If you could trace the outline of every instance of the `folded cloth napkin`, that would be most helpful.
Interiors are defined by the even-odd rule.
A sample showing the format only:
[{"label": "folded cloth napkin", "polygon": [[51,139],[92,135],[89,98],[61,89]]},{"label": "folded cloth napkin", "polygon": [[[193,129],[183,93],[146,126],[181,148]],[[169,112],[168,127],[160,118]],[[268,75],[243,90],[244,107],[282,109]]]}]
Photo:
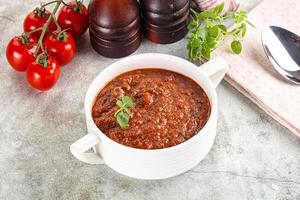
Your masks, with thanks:
[{"label": "folded cloth napkin", "polygon": [[300,86],[290,83],[277,73],[265,55],[261,42],[261,33],[265,26],[272,25],[280,26],[300,35],[300,24],[297,20],[299,15],[300,7],[299,0],[289,0],[289,4],[281,0],[266,0],[249,13],[249,20],[255,24],[256,28],[257,29],[249,28],[246,38],[243,44],[243,52],[238,56],[231,53],[229,49],[230,41],[225,42],[220,49],[217,50],[216,54],[225,58],[230,63],[230,69],[225,78],[229,83],[242,93],[248,97],[267,113],[294,133],[300,137]]},{"label": "folded cloth napkin", "polygon": [[208,10],[212,9],[220,4],[224,2],[224,5],[223,14],[227,13],[229,11],[234,11],[238,9],[239,4],[239,0],[192,0],[191,4],[193,8],[199,12],[200,11]]}]

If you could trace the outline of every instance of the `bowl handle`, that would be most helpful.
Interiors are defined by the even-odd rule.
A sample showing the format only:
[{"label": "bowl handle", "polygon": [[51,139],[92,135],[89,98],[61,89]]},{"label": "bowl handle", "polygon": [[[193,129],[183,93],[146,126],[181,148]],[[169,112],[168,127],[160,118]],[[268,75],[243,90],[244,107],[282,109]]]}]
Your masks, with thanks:
[{"label": "bowl handle", "polygon": [[204,72],[210,79],[215,87],[219,86],[218,85],[224,77],[229,68],[227,63],[224,59],[220,57],[217,57],[213,59],[202,65],[201,64],[201,68]]},{"label": "bowl handle", "polygon": [[70,150],[74,157],[83,162],[90,164],[104,164],[104,163],[101,157],[96,153],[86,153],[86,151],[90,149],[96,145],[100,143],[100,139],[94,134],[88,134],[83,137],[75,142],[70,146]]}]

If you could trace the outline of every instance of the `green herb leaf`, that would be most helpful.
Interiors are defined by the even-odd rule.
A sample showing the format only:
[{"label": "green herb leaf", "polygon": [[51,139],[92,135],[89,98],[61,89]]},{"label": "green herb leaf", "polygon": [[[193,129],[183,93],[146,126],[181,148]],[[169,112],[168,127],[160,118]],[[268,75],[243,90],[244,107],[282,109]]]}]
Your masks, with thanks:
[{"label": "green herb leaf", "polygon": [[256,28],[254,24],[247,20],[244,21],[249,25],[254,28]]},{"label": "green herb leaf", "polygon": [[211,49],[215,49],[218,43],[217,42],[215,39],[209,39],[207,42],[209,48]]},{"label": "green herb leaf", "polygon": [[228,12],[225,17],[227,19],[234,19],[235,17],[235,12]]},{"label": "green herb leaf", "polygon": [[223,12],[224,6],[224,2],[214,8],[213,12],[217,15],[221,14],[222,10]]},{"label": "green herb leaf", "polygon": [[201,38],[203,40],[205,40],[207,36],[207,32],[206,29],[202,28],[200,28],[198,34],[200,39]]},{"label": "green herb leaf", "polygon": [[[252,23],[247,20],[247,13],[244,11],[227,12],[226,16],[222,16],[222,12],[224,8],[224,4],[221,4],[215,8],[211,10],[207,10],[203,12],[199,13],[192,11],[193,15],[189,25],[190,34],[189,35],[189,40],[187,46],[189,59],[195,62],[201,63],[205,62],[211,58],[213,52],[226,37],[231,36],[233,39],[231,46],[233,53],[240,54],[242,50],[242,44],[241,42],[245,36],[247,31],[247,25],[255,27]],[[221,23],[225,20],[233,20],[235,24],[233,25],[234,29],[228,30],[226,26]]]},{"label": "green herb leaf", "polygon": [[197,21],[194,20],[193,22],[192,20],[190,24],[189,22],[188,29],[191,30],[197,27],[198,25]]},{"label": "green herb leaf", "polygon": [[123,106],[123,102],[119,100],[118,99],[116,103],[121,109]]},{"label": "green herb leaf", "polygon": [[212,18],[212,19],[216,18],[216,14],[214,12],[208,11],[204,11],[200,13],[197,18],[200,19],[204,19],[208,18],[208,19]]},{"label": "green herb leaf", "polygon": [[242,37],[245,37],[247,29],[247,27],[245,23],[242,23],[240,28],[241,28]]},{"label": "green herb leaf", "polygon": [[210,60],[211,56],[211,53],[209,48],[203,48],[201,52],[204,59],[205,58],[206,60]]},{"label": "green herb leaf", "polygon": [[121,100],[123,101],[117,100],[116,104],[119,108],[120,109],[116,111],[114,115],[117,119],[117,121],[121,128],[127,127],[129,122],[129,117],[130,119],[131,112],[130,108],[134,106],[134,100],[127,96],[123,96]]},{"label": "green herb leaf", "polygon": [[127,96],[123,96],[122,99],[123,104],[127,104],[125,105],[131,107],[134,105],[134,101],[129,97]]},{"label": "green herb leaf", "polygon": [[217,26],[212,26],[214,27],[209,27],[207,30],[210,37],[215,38],[217,38],[219,34],[219,27]]},{"label": "green herb leaf", "polygon": [[225,25],[221,24],[218,25],[219,29],[220,29],[224,32],[227,32],[227,27]]},{"label": "green herb leaf", "polygon": [[234,53],[236,54],[240,54],[242,50],[242,45],[240,41],[233,41],[231,44],[231,48]]},{"label": "green herb leaf", "polygon": [[240,11],[239,12],[239,13],[242,17],[246,19],[247,18],[248,18],[247,14],[248,13],[242,10]]},{"label": "green herb leaf", "polygon": [[129,116],[128,114],[121,111],[121,113],[120,111],[117,115],[117,121],[121,128],[124,128],[128,126],[129,120]]}]

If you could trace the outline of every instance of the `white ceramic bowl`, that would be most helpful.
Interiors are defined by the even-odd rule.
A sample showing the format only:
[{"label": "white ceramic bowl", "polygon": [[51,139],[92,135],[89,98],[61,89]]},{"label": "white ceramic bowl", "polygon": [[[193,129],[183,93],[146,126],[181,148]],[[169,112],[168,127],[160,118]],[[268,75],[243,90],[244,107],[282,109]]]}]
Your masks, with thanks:
[{"label": "white ceramic bowl", "polygon": [[[77,159],[90,164],[105,164],[120,173],[132,177],[142,179],[162,179],[178,175],[192,168],[200,162],[206,155],[209,151],[213,143],[216,134],[217,116],[217,98],[215,88],[224,76],[228,68],[227,63],[221,58],[216,58],[199,67],[185,60],[178,57],[162,54],[151,53],[147,54],[141,54],[128,57],[112,64],[104,70],[94,79],[87,92],[85,100],[85,112],[88,132],[89,133],[71,145],[70,149],[72,153]],[[187,141],[178,145],[168,148],[156,150],[145,150],[128,147],[117,143],[112,140],[99,130],[93,121],[91,113],[92,107],[95,99],[100,90],[110,81],[117,76],[125,72],[142,68],[159,68],[173,71],[184,75],[196,81],[204,90],[208,96],[211,104],[211,114],[205,126],[193,137]],[[93,148],[95,153],[86,153],[86,151]]]}]

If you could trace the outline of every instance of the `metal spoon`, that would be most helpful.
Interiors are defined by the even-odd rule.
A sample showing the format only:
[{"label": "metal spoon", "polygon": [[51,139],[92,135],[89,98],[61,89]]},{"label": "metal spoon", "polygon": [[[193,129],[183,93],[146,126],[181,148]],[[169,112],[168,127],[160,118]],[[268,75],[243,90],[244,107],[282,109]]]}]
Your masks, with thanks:
[{"label": "metal spoon", "polygon": [[276,70],[285,78],[290,81],[296,84],[300,84],[300,37],[297,35],[287,30],[280,27],[274,26],[269,26],[264,29],[262,35],[262,43],[266,54]]}]

